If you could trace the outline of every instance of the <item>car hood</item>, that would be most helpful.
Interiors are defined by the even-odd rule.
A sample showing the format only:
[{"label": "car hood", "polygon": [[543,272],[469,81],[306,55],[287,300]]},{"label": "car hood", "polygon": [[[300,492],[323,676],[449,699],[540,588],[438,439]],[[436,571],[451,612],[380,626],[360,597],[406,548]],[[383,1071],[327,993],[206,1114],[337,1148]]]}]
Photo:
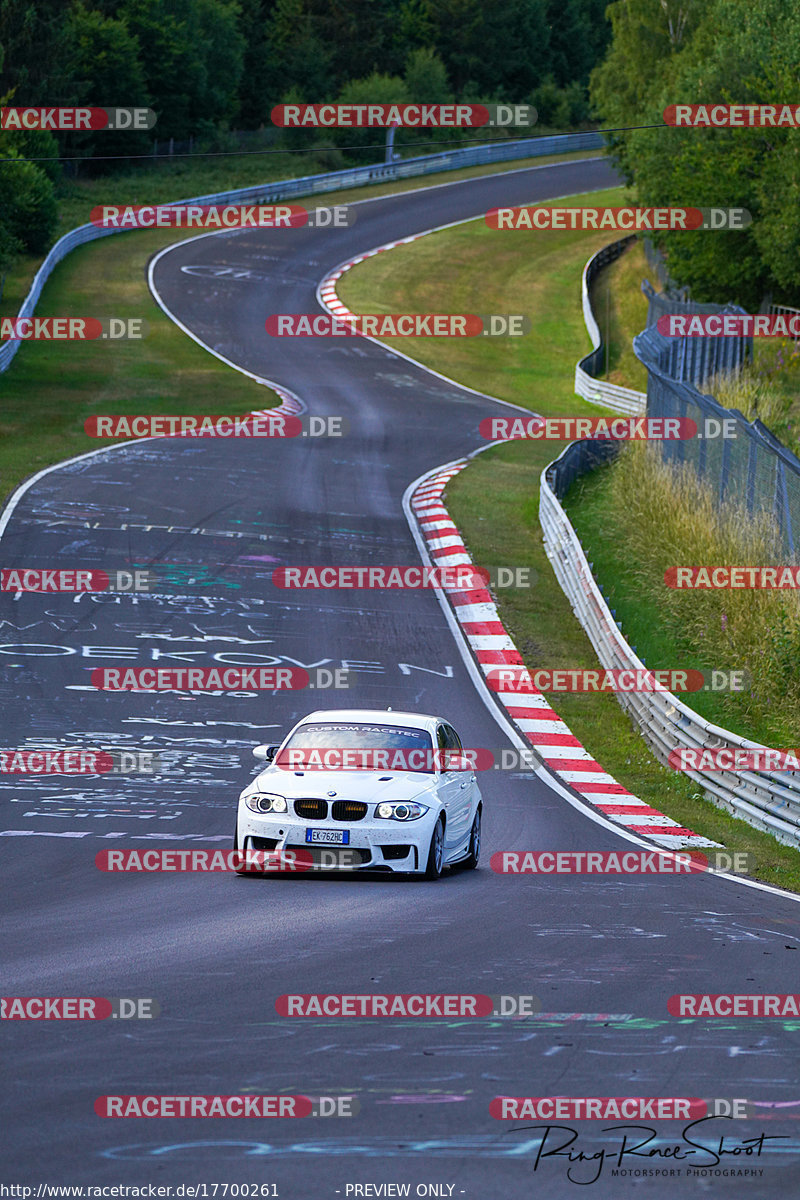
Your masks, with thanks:
[{"label": "car hood", "polygon": [[313,770],[302,772],[289,771],[270,766],[260,773],[243,791],[248,794],[255,791],[274,792],[287,798],[308,797],[329,798],[329,793],[335,792],[337,798],[376,802],[383,800],[410,800],[432,791],[435,786],[435,776],[418,772],[401,772],[358,770]]}]

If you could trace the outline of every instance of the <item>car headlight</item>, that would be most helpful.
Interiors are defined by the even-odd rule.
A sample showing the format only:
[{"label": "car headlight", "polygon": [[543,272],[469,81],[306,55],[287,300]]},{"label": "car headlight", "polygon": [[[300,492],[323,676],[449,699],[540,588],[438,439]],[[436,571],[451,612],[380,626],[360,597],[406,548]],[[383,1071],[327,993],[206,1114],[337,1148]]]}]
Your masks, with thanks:
[{"label": "car headlight", "polygon": [[377,806],[375,815],[379,818],[402,821],[417,820],[429,811],[429,807],[416,802],[383,802]]},{"label": "car headlight", "polygon": [[278,795],[259,793],[255,793],[248,796],[244,797],[246,807],[252,811],[260,814],[271,813],[287,813],[287,802],[285,798]]}]

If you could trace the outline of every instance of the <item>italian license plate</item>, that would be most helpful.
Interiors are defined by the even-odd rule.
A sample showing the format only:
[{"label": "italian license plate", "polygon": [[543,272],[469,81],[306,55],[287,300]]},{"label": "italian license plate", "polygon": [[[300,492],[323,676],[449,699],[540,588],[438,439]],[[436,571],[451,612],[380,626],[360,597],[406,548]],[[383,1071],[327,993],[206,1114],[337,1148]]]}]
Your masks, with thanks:
[{"label": "italian license plate", "polygon": [[349,830],[335,830],[319,828],[307,828],[306,833],[306,843],[321,844],[330,844],[345,845],[349,844]]}]

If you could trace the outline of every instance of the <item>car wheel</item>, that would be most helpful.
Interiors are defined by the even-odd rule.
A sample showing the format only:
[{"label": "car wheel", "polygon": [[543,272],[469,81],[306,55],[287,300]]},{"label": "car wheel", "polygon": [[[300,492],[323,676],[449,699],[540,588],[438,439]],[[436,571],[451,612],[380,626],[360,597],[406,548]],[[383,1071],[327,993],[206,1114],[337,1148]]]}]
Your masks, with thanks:
[{"label": "car wheel", "polygon": [[425,876],[426,880],[435,880],[440,878],[443,869],[444,849],[444,828],[443,819],[439,817],[432,835],[427,861]]},{"label": "car wheel", "polygon": [[464,869],[475,869],[478,864],[481,842],[481,808],[479,807],[476,812],[471,831],[468,854],[463,863]]}]

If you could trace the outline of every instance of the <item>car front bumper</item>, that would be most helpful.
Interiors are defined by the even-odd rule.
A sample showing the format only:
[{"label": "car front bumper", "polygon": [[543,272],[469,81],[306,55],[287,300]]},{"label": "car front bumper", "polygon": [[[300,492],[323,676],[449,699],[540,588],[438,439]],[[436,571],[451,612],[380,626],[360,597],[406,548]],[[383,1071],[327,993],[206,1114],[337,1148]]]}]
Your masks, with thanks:
[{"label": "car front bumper", "polygon": [[[433,809],[418,819],[406,822],[365,818],[357,822],[302,819],[293,814],[255,814],[240,800],[238,819],[238,842],[240,849],[275,851],[302,850],[306,852],[299,860],[307,862],[311,859],[315,870],[376,870],[400,873],[424,872],[432,834],[438,813]],[[306,842],[307,830],[318,830],[349,833],[348,845]]]}]

